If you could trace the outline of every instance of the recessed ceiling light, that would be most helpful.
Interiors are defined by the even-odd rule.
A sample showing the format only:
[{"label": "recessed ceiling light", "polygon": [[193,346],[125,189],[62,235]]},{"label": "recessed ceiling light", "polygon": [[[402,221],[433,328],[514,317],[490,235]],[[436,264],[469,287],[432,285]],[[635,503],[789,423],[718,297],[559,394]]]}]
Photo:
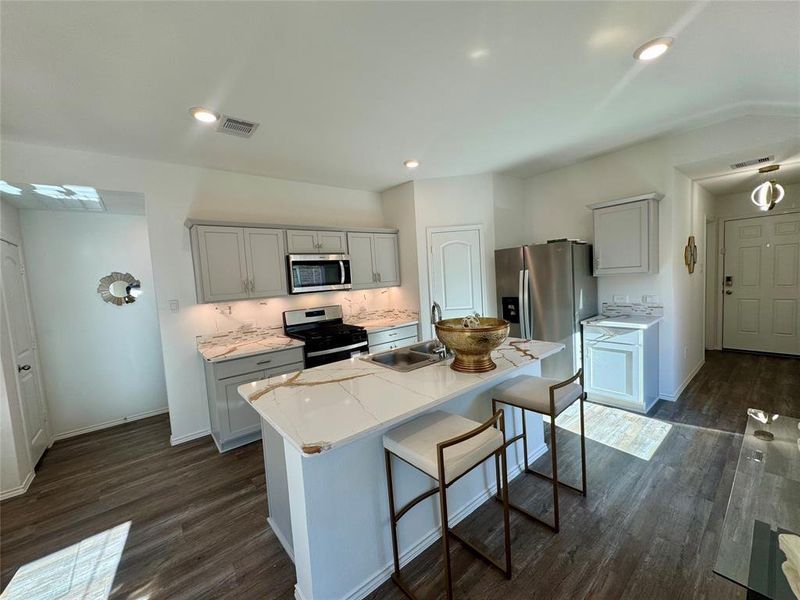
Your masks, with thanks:
[{"label": "recessed ceiling light", "polygon": [[479,48],[474,50],[469,53],[469,57],[474,60],[480,60],[489,56],[489,50],[485,48]]},{"label": "recessed ceiling light", "polygon": [[674,40],[669,37],[661,37],[647,42],[638,48],[634,53],[634,59],[642,61],[648,61],[653,60],[659,57],[669,50]]},{"label": "recessed ceiling light", "polygon": [[413,159],[405,160],[403,164],[408,168],[411,169],[417,168],[420,164],[419,160]]},{"label": "recessed ceiling light", "polygon": [[219,118],[219,114],[215,112],[205,108],[201,107],[192,107],[189,111],[192,116],[197,120],[203,123],[209,124],[216,122]]}]

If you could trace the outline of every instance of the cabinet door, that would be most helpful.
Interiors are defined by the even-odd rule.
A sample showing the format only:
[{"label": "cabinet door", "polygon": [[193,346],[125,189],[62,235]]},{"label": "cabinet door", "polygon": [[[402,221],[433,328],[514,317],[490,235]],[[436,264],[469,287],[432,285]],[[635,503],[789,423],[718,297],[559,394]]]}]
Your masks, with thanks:
[{"label": "cabinet door", "polygon": [[399,250],[397,234],[374,234],[374,245],[375,269],[378,276],[378,284],[382,287],[400,285]]},{"label": "cabinet door", "polygon": [[248,297],[247,279],[248,279],[244,237],[244,232],[242,228],[231,227],[197,226],[200,268],[203,288],[203,298],[199,301],[204,302],[244,299]]},{"label": "cabinet door", "polygon": [[347,253],[347,238],[345,232],[327,231],[319,231],[317,234],[317,248],[320,253],[332,253],[343,254]]},{"label": "cabinet door", "polygon": [[314,254],[318,253],[317,245],[318,243],[317,236],[317,232],[304,230],[287,230],[287,243],[289,253],[307,253]]},{"label": "cabinet door", "polygon": [[614,274],[646,273],[650,270],[649,257],[650,236],[648,215],[649,205],[647,201],[640,201],[597,209],[593,210],[595,243],[594,248],[594,275]]},{"label": "cabinet door", "polygon": [[641,347],[637,345],[619,344],[608,342],[586,341],[584,351],[584,363],[586,371],[586,386],[590,401],[594,394],[621,402],[639,404],[643,402],[642,394]]},{"label": "cabinet door", "polygon": [[353,289],[362,289],[378,287],[375,264],[375,242],[373,234],[365,233],[348,233],[347,235],[351,265],[351,271],[352,285]]},{"label": "cabinet door", "polygon": [[248,277],[251,297],[264,297],[287,295],[286,262],[283,230],[252,228],[244,229]]},{"label": "cabinet door", "polygon": [[224,387],[224,395],[226,407],[228,430],[225,435],[226,439],[235,438],[260,429],[260,417],[251,404],[239,395],[237,389],[241,385],[265,378],[265,373],[263,371],[248,373],[219,381]]}]

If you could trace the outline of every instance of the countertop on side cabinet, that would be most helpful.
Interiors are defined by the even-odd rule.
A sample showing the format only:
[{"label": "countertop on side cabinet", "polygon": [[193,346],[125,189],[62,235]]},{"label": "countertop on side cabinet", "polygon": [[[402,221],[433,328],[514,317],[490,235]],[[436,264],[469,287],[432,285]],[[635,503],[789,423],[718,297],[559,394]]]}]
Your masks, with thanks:
[{"label": "countertop on side cabinet", "polygon": [[345,321],[349,324],[364,327],[368,333],[374,333],[398,327],[410,325],[416,325],[418,322],[418,313],[402,309],[388,309],[382,310],[364,312],[352,316]]},{"label": "countertop on side cabinet", "polygon": [[543,359],[564,349],[564,345],[551,342],[527,341],[510,338],[491,354],[498,367],[490,372],[473,374],[456,372],[449,368],[452,358],[410,372],[397,372],[357,357],[303,371],[279,376],[239,386],[238,391],[285,440],[308,457],[337,448],[375,432],[389,427],[493,381],[503,378],[537,360]]},{"label": "countertop on side cabinet", "polygon": [[284,336],[282,327],[274,328],[255,328],[205,336],[198,336],[197,341],[198,351],[207,362],[218,362],[297,347],[304,347],[303,342]]},{"label": "countertop on side cabinet", "polygon": [[603,327],[611,327],[635,329],[647,329],[661,321],[663,316],[639,315],[629,315],[607,316],[598,315],[581,321],[581,324],[585,325]]}]

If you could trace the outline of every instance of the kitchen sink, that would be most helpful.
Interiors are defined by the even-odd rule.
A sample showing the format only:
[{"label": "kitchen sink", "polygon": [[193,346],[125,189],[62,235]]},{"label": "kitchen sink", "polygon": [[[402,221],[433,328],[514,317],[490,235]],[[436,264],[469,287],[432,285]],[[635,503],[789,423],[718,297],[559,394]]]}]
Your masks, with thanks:
[{"label": "kitchen sink", "polygon": [[366,359],[388,368],[398,371],[405,372],[420,368],[439,361],[430,355],[412,351],[408,348],[400,348],[402,349],[393,350],[370,356]]},{"label": "kitchen sink", "polygon": [[437,354],[436,349],[442,347],[436,340],[432,340],[405,347],[396,349],[365,357],[364,360],[368,360],[385,367],[396,371],[403,372],[411,371],[417,369],[439,362],[445,357],[440,354]]}]

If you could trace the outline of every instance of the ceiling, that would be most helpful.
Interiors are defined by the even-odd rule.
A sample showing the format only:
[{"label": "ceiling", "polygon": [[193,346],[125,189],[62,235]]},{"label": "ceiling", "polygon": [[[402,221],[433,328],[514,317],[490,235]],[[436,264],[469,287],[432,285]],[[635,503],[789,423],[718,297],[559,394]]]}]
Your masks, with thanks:
[{"label": "ceiling", "polygon": [[[800,106],[800,3],[794,2],[254,2],[5,2],[0,3],[1,135],[27,141],[360,189],[381,190],[409,179],[498,171],[527,176],[688,125],[699,124],[756,104],[782,108]],[[261,124],[250,140],[223,135],[190,119],[188,109],[197,104]],[[664,34],[676,37],[672,50],[654,63],[635,63],[631,54],[641,43]],[[411,157],[423,162],[413,173],[401,164]]]},{"label": "ceiling", "polygon": [[[90,189],[94,192],[95,200],[87,200],[73,194],[68,189],[63,193],[57,195],[63,197],[54,197],[38,193],[33,184],[0,182],[0,197],[19,209],[69,211],[77,211],[85,213],[104,213],[134,215],[145,215],[144,195],[140,193]],[[53,187],[48,184],[47,188]]]}]

